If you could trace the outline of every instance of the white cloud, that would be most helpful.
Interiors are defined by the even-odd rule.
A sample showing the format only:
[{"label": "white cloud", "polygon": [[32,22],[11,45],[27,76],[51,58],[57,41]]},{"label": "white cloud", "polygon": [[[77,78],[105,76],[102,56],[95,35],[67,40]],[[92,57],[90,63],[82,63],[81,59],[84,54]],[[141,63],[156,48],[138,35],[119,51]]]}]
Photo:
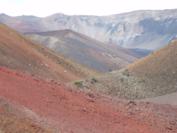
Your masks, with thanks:
[{"label": "white cloud", "polygon": [[45,16],[50,15],[54,13],[62,13],[74,15],[82,14],[91,15],[104,15],[113,14],[130,11],[134,10],[147,9],[167,9],[176,8],[177,2],[176,0],[124,0],[1,0],[0,3],[0,12],[2,13],[6,13],[10,15],[23,15],[21,14],[30,15]]}]

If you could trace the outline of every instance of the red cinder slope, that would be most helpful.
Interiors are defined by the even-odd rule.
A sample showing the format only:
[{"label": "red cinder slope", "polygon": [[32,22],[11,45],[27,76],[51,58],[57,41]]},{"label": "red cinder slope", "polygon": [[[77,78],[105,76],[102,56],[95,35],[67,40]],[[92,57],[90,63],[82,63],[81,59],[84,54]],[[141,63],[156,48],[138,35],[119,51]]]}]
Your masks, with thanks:
[{"label": "red cinder slope", "polygon": [[81,92],[77,92],[73,90],[67,88],[63,85],[59,83],[52,82],[48,82],[26,75],[2,68],[0,70],[0,95],[12,101],[25,106],[35,112],[39,115],[46,118],[60,129],[62,133],[168,133],[177,133],[177,108],[169,106],[155,105],[146,103],[124,102],[114,102],[110,99],[101,97],[101,96],[90,94],[85,94]]}]

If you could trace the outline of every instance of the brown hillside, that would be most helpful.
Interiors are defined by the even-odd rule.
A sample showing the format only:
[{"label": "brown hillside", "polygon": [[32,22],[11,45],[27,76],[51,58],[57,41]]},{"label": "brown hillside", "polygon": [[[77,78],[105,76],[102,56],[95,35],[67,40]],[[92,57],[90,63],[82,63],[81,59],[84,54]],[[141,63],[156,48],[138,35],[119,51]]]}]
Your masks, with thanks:
[{"label": "brown hillside", "polygon": [[57,55],[52,51],[46,48],[39,45],[33,43],[19,34],[13,30],[4,25],[0,24],[0,66],[2,66],[17,70],[24,71],[35,75],[39,75],[40,77],[44,77],[46,78],[67,81],[75,80],[81,78],[86,77],[94,73],[88,71],[91,71],[70,61],[59,55]]},{"label": "brown hillside", "polygon": [[82,34],[75,32],[71,30],[60,30],[56,31],[53,31],[37,33],[30,33],[26,34],[26,36],[35,41],[42,44],[58,53],[62,53],[61,54],[77,63],[88,67],[97,71],[104,72],[108,72],[114,70],[118,70],[122,68],[131,63],[137,59],[132,52],[132,51],[122,48],[112,44],[106,44],[101,42]]},{"label": "brown hillside", "polygon": [[149,56],[128,66],[127,68],[120,71],[116,71],[105,75],[103,76],[88,80],[84,81],[82,81],[79,85],[82,88],[95,90],[95,89],[104,93],[116,96],[120,98],[135,99],[145,98],[150,97],[154,97],[171,93],[177,91],[177,41],[174,41],[166,47],[158,51],[153,53]]},{"label": "brown hillside", "polygon": [[175,81],[177,77],[175,75],[177,72],[177,39],[176,41],[172,41],[168,46],[158,51],[153,53],[145,58],[130,65],[129,66],[128,68],[130,72],[133,72],[133,74],[138,76],[152,78],[160,79],[164,77],[168,81],[169,81],[168,79],[170,78],[171,83],[174,78]]}]

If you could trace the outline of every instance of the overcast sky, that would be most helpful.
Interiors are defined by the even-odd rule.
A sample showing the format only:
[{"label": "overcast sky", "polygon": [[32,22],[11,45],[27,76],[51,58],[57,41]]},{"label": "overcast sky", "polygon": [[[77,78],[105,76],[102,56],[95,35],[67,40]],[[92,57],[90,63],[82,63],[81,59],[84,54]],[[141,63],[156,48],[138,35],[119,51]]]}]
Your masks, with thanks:
[{"label": "overcast sky", "polygon": [[135,10],[150,9],[172,9],[177,8],[177,0],[0,0],[0,13],[5,13],[12,16],[23,15],[32,15],[44,17],[55,13],[62,13],[70,15],[105,15],[114,14],[131,11]]}]

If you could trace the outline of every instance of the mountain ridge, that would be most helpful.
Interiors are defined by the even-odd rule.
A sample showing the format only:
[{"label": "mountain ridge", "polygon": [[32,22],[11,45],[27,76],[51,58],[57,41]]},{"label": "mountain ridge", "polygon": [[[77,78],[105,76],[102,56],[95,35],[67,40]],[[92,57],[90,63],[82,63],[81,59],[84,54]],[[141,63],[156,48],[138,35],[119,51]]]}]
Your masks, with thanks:
[{"label": "mountain ridge", "polygon": [[65,57],[70,59],[78,63],[91,68],[97,71],[106,72],[114,70],[117,70],[127,65],[137,59],[134,55],[132,51],[114,45],[108,44],[108,45],[82,34],[76,32],[69,29],[65,30],[51,31],[45,32],[29,33],[25,35],[34,41],[40,43],[57,52],[58,53],[63,54]]},{"label": "mountain ridge", "polygon": [[[152,50],[156,50],[165,46],[172,40],[177,37],[177,32],[173,30],[176,29],[177,25],[176,20],[177,22],[177,9],[169,9],[167,10],[146,10],[134,11],[126,13],[118,14],[107,16],[96,16],[72,15],[56,14],[45,17],[25,16],[12,17],[8,16],[0,15],[0,23],[4,23],[17,30],[21,32],[41,32],[57,30],[70,29],[77,32],[81,33],[98,40],[103,42],[110,43],[110,42],[126,48],[135,48]],[[156,25],[155,27],[152,25]]]}]

